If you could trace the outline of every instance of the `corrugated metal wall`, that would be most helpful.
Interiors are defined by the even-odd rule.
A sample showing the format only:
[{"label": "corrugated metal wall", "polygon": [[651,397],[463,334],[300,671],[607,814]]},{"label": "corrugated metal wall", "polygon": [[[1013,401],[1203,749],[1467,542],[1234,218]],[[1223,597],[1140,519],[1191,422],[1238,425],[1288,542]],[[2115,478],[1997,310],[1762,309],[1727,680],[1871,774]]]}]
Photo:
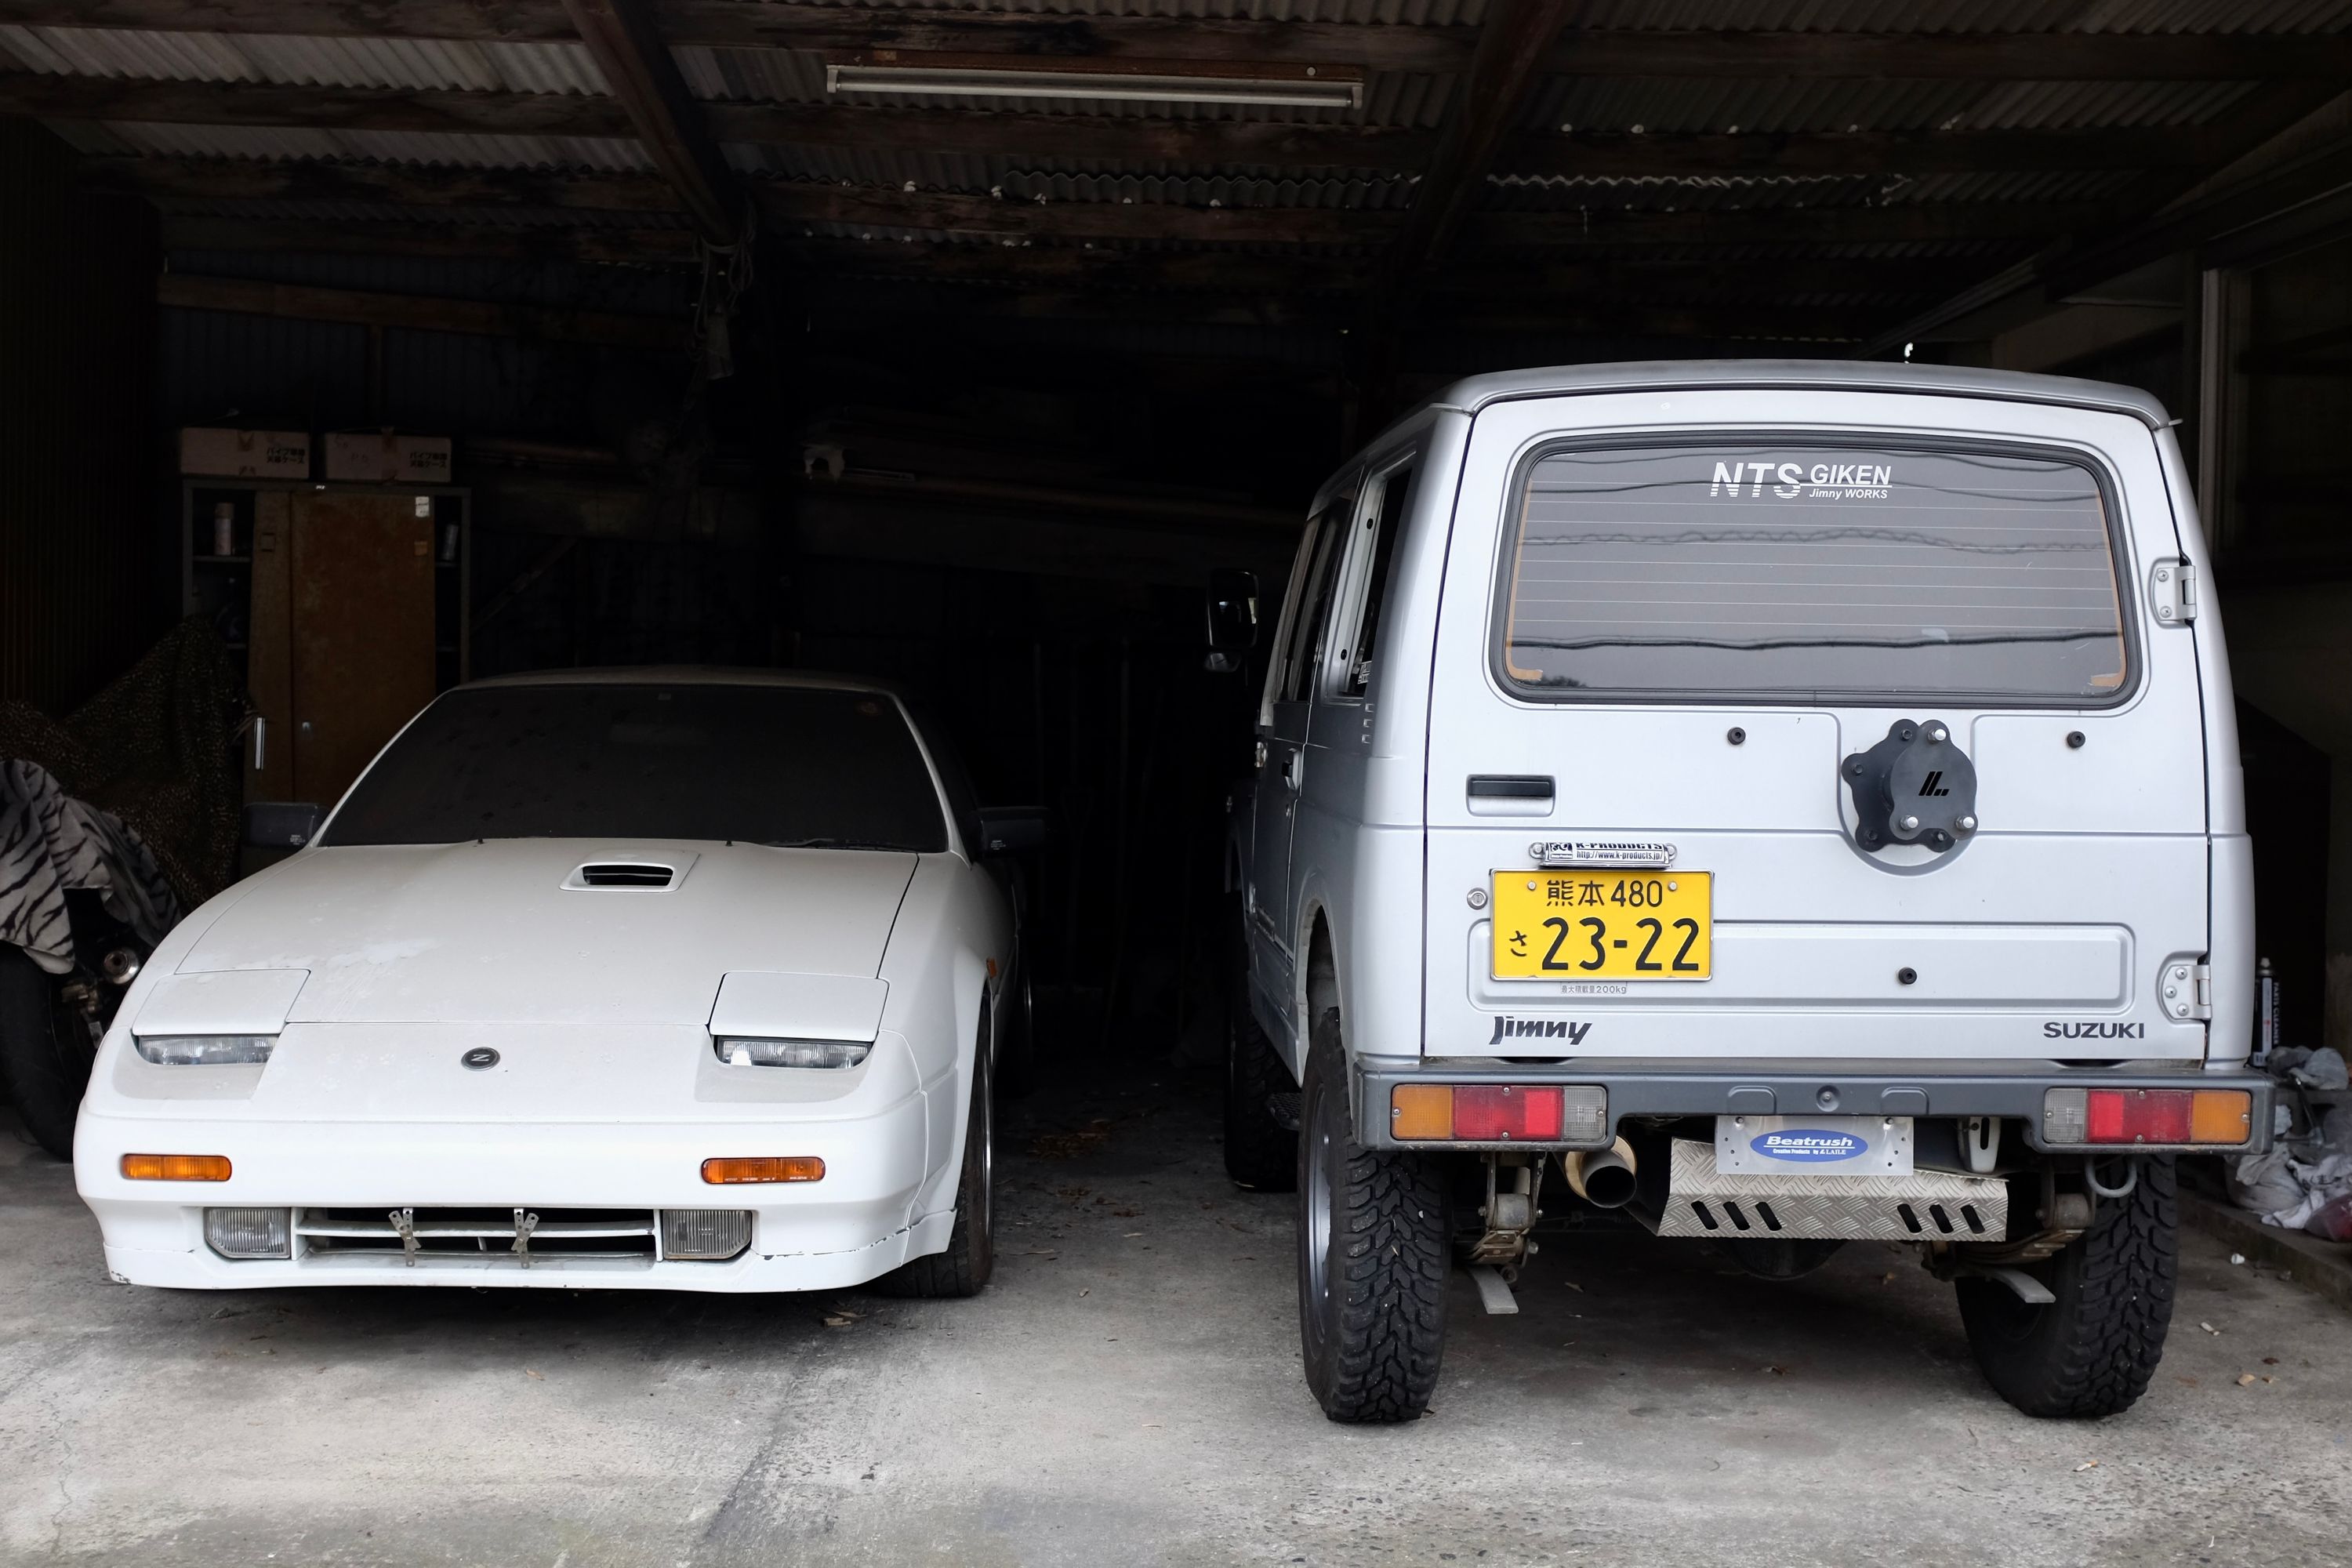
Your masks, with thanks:
[{"label": "corrugated metal wall", "polygon": [[143,203],[89,197],[74,190],[74,156],[48,132],[27,121],[0,121],[0,697],[24,698],[55,713],[70,709],[129,665],[166,624],[156,563],[163,554],[152,488],[156,440],[152,423],[155,219]]}]

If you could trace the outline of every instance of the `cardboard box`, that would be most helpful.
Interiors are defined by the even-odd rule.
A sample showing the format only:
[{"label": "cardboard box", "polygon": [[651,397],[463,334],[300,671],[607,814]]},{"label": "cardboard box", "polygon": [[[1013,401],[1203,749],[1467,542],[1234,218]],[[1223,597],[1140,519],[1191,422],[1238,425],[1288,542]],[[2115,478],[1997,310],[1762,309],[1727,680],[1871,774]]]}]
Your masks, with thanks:
[{"label": "cardboard box", "polygon": [[448,437],[403,436],[369,432],[329,434],[325,438],[325,479],[349,482],[446,484],[451,481],[453,441]]},{"label": "cardboard box", "polygon": [[303,480],[311,478],[311,439],[307,432],[262,431],[209,427],[184,427],[180,440],[180,472],[189,476],[251,478]]}]

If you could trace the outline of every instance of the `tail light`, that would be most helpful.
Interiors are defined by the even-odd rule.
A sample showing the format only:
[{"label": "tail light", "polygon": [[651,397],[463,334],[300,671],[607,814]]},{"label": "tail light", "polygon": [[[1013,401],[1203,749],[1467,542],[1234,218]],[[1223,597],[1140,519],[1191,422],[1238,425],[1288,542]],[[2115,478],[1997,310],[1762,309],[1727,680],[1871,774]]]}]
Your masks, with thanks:
[{"label": "tail light", "polygon": [[2251,1142],[2252,1097],[2248,1090],[2232,1089],[2061,1089],[2045,1091],[2043,1123],[2043,1142],[2055,1146],[2140,1147],[2237,1146]]},{"label": "tail light", "polygon": [[1606,1091],[1597,1086],[1477,1084],[1402,1084],[1391,1089],[1391,1133],[1400,1142],[1600,1143],[1605,1141]]}]

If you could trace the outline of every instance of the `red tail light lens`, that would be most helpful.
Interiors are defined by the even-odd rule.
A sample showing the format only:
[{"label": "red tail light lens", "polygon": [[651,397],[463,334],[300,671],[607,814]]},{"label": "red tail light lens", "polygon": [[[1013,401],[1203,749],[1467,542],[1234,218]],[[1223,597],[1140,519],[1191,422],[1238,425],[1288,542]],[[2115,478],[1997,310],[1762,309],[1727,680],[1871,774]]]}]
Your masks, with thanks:
[{"label": "red tail light lens", "polygon": [[2160,1089],[2134,1090],[2094,1089],[2089,1092],[2087,1110],[2088,1142],[2095,1143],[2186,1144],[2191,1142],[2193,1091]]},{"label": "red tail light lens", "polygon": [[1560,1136],[1563,1119],[1562,1090],[1557,1087],[1464,1085],[1455,1087],[1454,1097],[1454,1137],[1459,1141],[1489,1142],[1529,1140],[1556,1142]]}]

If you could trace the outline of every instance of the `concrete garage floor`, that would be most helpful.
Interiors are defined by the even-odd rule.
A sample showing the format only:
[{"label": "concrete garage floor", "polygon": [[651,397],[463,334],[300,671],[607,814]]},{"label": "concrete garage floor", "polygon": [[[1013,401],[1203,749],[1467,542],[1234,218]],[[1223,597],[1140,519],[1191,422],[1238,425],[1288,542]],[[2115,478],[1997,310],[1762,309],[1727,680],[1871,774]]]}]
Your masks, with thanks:
[{"label": "concrete garage floor", "polygon": [[1505,1563],[2316,1564],[2352,1562],[2352,1317],[2192,1236],[2173,1347],[2148,1397],[2126,1417],[2086,1426],[2016,1416],[1977,1379],[1948,1290],[1893,1248],[1851,1247],[1822,1275],[1780,1286],[1725,1275],[1702,1250],[1632,1237],[1549,1245],[1521,1288],[1522,1315],[1490,1320],[1457,1279],[1453,1337],[1433,1417],[1404,1430],[1346,1429],[1324,1422],[1297,1377],[1288,1199],[1238,1194],[1221,1177],[1210,1087],[1150,1074],[1047,1095],[1013,1110],[1005,1136],[1003,1249],[995,1285],[975,1302],[400,1290],[179,1294],[110,1286],[66,1167],[0,1136],[0,1562],[27,1563],[656,1564],[800,1563]]}]

